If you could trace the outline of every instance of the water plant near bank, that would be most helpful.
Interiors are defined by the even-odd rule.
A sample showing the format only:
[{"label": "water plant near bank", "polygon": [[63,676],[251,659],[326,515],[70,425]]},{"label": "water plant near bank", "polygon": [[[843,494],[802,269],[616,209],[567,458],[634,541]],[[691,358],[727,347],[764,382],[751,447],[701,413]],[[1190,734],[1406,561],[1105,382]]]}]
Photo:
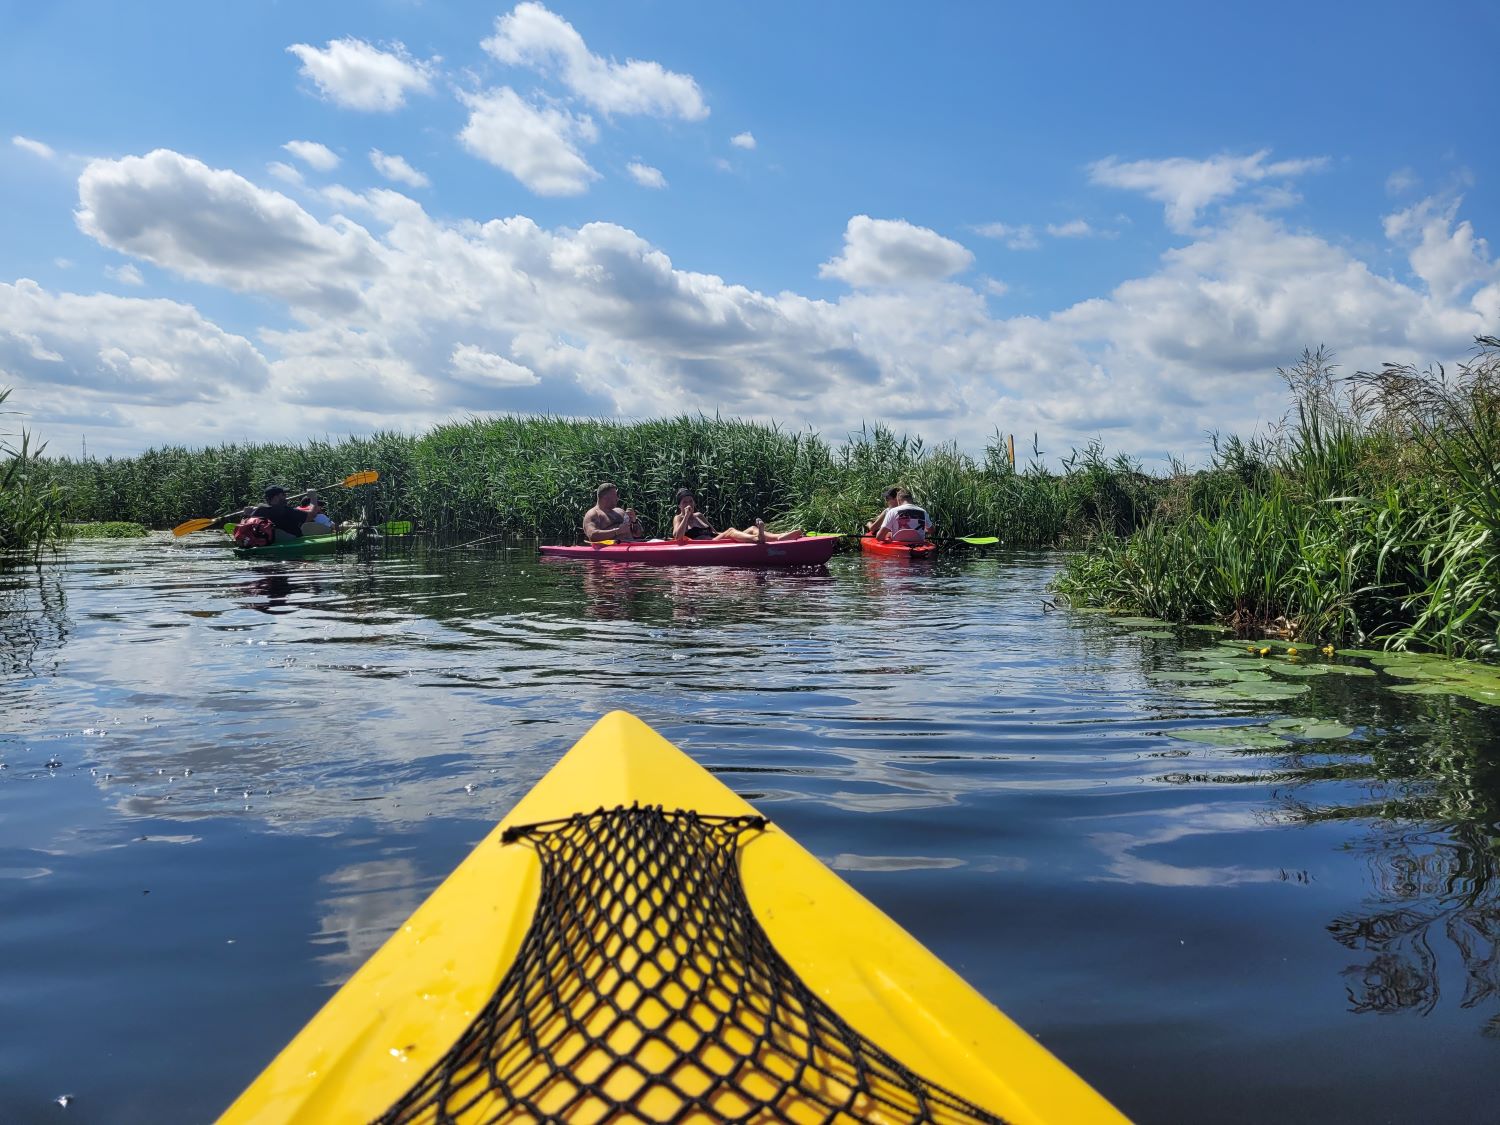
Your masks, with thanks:
[{"label": "water plant near bank", "polygon": [[1075,603],[1182,621],[1220,622],[1249,635],[1279,634],[1290,638],[1433,648],[1451,656],[1500,657],[1500,339],[1480,337],[1476,356],[1453,371],[1398,365],[1341,379],[1326,352],[1309,352],[1286,376],[1294,406],[1282,431],[1265,440],[1217,442],[1207,472],[1177,474],[1152,518],[1131,534],[1098,538],[1072,559],[1055,585]]},{"label": "water plant near bank", "polygon": [[[45,446],[33,444],[30,434],[23,428],[17,435],[0,434],[0,566],[18,559],[35,558],[46,544],[58,535],[63,521],[63,490],[40,458]],[[0,388],[0,406],[9,400],[12,388]],[[0,409],[0,415],[15,414]]]}]

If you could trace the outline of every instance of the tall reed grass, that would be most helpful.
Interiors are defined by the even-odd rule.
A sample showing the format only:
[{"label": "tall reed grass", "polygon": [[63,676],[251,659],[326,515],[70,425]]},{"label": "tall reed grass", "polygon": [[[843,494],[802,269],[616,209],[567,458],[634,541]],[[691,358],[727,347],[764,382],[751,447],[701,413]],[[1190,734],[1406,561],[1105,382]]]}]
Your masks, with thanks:
[{"label": "tall reed grass", "polygon": [[[46,445],[33,445],[30,435],[23,427],[18,434],[0,433],[0,566],[37,556],[45,545],[59,534],[63,521],[63,490],[53,478],[49,467],[39,461]],[[0,406],[10,399],[12,388],[0,388]],[[0,416],[12,415],[16,412],[0,410]]]},{"label": "tall reed grass", "polygon": [[1500,339],[1479,337],[1475,357],[1454,371],[1393,365],[1341,379],[1326,352],[1310,353],[1284,374],[1294,403],[1282,431],[1261,442],[1216,442],[1211,468],[1205,473],[1176,475],[1155,517],[1130,536],[1102,537],[1070,560],[1056,586],[1072,600],[1180,621],[1218,621],[1250,634],[1274,627],[1298,638],[1427,647],[1453,655],[1500,657]]},{"label": "tall reed grass", "polygon": [[64,489],[69,520],[131,519],[159,528],[237,508],[274,481],[295,491],[369,468],[382,473],[377,487],[326,493],[336,518],[368,505],[374,515],[416,519],[428,530],[456,534],[510,534],[574,540],[599,483],[611,480],[654,532],[669,530],[677,487],[693,488],[703,511],[720,526],[744,526],[760,516],[779,528],[799,525],[810,531],[856,532],[879,511],[882,490],[893,484],[906,485],[926,505],[946,535],[996,535],[1009,544],[1047,546],[1133,531],[1153,510],[1163,487],[1124,458],[1107,459],[1098,445],[1076,453],[1063,474],[1048,473],[1038,463],[1015,473],[997,440],[982,459],[874,426],[835,446],[814,433],[715,417],[683,417],[630,423],[545,417],[500,417],[445,424],[419,437],[384,433],[340,442],[316,441],[298,445],[229,445],[206,449],[164,448],[123,459],[50,461],[52,479]]}]

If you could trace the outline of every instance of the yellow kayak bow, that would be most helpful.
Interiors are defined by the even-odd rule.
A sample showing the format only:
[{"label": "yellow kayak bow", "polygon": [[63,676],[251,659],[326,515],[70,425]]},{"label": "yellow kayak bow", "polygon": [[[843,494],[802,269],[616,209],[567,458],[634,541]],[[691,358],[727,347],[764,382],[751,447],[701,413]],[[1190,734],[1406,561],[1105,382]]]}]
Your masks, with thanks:
[{"label": "yellow kayak bow", "polygon": [[617,711],[600,719],[282,1051],[225,1113],[222,1122],[513,1121],[1006,1121],[1014,1125],[1116,1123],[1125,1120],[1106,1100],[811,854],[640,720]]}]

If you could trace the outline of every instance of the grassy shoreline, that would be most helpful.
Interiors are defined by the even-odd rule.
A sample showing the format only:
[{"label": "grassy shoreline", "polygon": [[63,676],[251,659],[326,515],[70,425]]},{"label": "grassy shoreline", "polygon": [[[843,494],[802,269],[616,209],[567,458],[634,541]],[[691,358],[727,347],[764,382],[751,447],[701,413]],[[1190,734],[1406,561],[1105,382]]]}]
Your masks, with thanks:
[{"label": "grassy shoreline", "polygon": [[81,461],[64,458],[46,462],[53,482],[62,490],[65,517],[73,521],[128,520],[163,529],[195,516],[211,516],[242,505],[272,480],[294,490],[337,480],[367,468],[382,474],[374,487],[325,492],[335,518],[349,518],[367,506],[372,519],[412,519],[440,534],[510,534],[573,542],[598,482],[614,481],[654,533],[669,529],[676,488],[693,487],[705,512],[720,526],[745,526],[759,516],[778,527],[801,526],[810,531],[853,532],[877,512],[882,489],[896,482],[914,489],[947,535],[995,534],[1011,545],[1048,546],[1082,542],[1097,534],[1128,534],[1153,511],[1163,486],[1125,458],[1107,459],[1098,445],[1076,454],[1061,475],[1034,466],[1015,473],[998,443],[981,459],[876,427],[835,446],[815,434],[753,423],[698,416],[629,423],[537,417],[502,417],[447,424],[418,437],[387,433],[335,442],[154,449],[132,458]]},{"label": "grassy shoreline", "polygon": [[1286,377],[1294,407],[1281,431],[1266,441],[1216,443],[1210,470],[1175,478],[1153,517],[1129,536],[1101,538],[1072,558],[1054,587],[1074,603],[1182,622],[1221,622],[1248,636],[1424,648],[1454,656],[1494,660],[1500,656],[1500,339],[1480,337],[1475,357],[1453,372],[1396,365],[1343,379],[1323,352],[1309,353]]}]

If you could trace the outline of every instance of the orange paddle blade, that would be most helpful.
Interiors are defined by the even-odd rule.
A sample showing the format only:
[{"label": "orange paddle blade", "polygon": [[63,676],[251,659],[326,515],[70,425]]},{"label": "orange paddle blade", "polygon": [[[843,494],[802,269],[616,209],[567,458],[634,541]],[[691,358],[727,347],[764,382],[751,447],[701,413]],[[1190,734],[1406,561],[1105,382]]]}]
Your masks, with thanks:
[{"label": "orange paddle blade", "polygon": [[209,527],[216,521],[212,518],[195,518],[172,528],[172,535],[180,537]]}]

